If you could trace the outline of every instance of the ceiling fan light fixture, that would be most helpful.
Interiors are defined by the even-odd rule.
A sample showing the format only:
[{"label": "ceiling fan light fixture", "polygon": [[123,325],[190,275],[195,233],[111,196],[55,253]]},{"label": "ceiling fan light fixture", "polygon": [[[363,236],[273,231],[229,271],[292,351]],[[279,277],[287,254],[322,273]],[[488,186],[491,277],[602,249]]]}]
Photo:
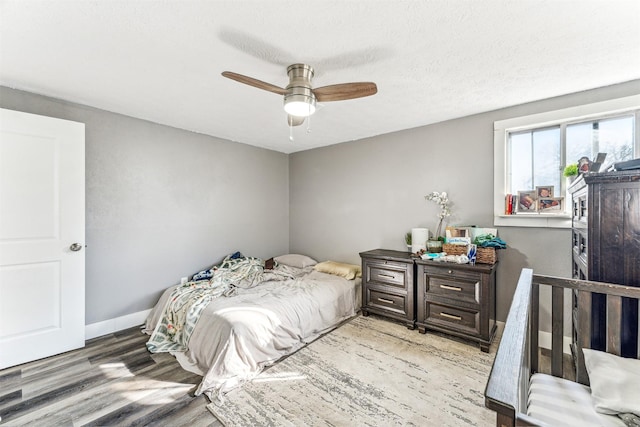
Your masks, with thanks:
[{"label": "ceiling fan light fixture", "polygon": [[222,72],[222,76],[247,85],[284,96],[284,110],[288,113],[288,126],[299,126],[310,116],[315,113],[317,99],[321,102],[328,102],[354,99],[374,95],[377,91],[377,85],[372,82],[357,82],[337,84],[313,88],[311,81],[314,75],[314,69],[307,64],[297,63],[287,67],[287,73],[289,77],[289,84],[284,88],[247,76],[229,71]]},{"label": "ceiling fan light fixture", "polygon": [[306,117],[311,115],[315,112],[316,108],[316,101],[314,96],[312,94],[311,96],[299,94],[294,94],[285,96],[284,101],[284,110],[290,115],[300,117]]}]

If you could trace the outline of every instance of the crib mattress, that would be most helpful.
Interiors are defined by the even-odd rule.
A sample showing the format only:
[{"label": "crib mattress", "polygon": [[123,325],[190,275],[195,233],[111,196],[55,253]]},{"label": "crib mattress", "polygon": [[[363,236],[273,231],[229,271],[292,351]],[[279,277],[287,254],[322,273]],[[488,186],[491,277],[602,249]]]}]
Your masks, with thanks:
[{"label": "crib mattress", "polygon": [[601,414],[595,411],[590,388],[581,384],[546,374],[535,373],[531,378],[529,391],[527,415],[554,426],[572,426],[589,427],[593,426],[614,427],[625,427],[625,423],[618,416]]}]

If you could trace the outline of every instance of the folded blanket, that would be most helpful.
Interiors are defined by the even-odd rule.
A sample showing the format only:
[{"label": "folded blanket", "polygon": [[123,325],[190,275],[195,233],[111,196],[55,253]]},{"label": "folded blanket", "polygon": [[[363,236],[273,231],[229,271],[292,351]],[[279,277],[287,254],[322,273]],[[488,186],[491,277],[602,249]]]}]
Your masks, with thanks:
[{"label": "folded blanket", "polygon": [[506,249],[507,245],[503,240],[498,237],[494,236],[491,234],[487,234],[485,235],[480,235],[475,238],[473,243],[480,247],[487,247],[499,249]]}]

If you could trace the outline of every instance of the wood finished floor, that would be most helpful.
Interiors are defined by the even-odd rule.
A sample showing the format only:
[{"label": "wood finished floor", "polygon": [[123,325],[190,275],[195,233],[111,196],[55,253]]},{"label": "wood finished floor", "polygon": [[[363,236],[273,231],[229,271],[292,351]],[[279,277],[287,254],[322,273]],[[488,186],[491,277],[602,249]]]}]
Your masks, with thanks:
[{"label": "wood finished floor", "polygon": [[10,368],[0,370],[0,426],[212,426],[221,427],[221,423],[205,408],[209,401],[205,396],[194,397],[193,393],[202,377],[183,370],[172,356],[166,353],[152,354],[147,351],[145,344],[148,338],[137,327],[87,341],[85,348]]}]

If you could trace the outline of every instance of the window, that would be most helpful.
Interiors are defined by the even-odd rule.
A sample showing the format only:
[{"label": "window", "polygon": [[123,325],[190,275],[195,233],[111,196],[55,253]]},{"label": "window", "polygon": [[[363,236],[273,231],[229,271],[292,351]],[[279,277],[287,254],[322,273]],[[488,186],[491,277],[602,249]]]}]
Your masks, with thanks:
[{"label": "window", "polygon": [[[631,97],[496,122],[494,126],[495,157],[494,162],[494,225],[557,227],[571,227],[566,180],[561,173],[567,164],[576,163],[582,156],[593,160],[600,152],[608,154],[600,170],[605,170],[608,165],[640,156],[640,94]],[[565,197],[564,211],[549,213],[528,212],[524,214],[505,215],[505,195],[532,190],[541,186],[554,188],[554,197]]]}]

